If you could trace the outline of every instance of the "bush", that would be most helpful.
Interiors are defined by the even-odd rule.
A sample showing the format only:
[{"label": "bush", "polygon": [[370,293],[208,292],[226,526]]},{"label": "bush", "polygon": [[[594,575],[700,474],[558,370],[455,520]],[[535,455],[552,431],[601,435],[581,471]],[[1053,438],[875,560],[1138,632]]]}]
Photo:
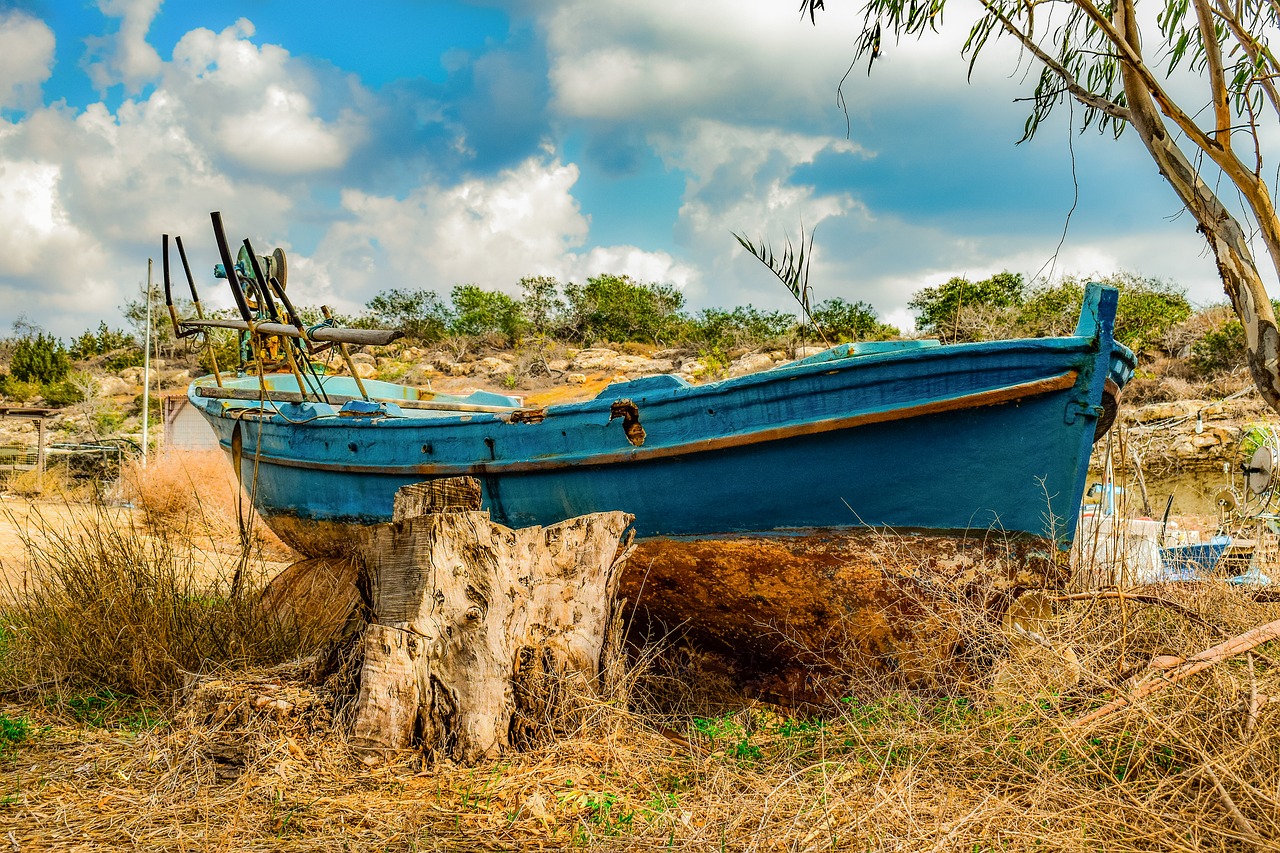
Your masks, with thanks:
[{"label": "bush", "polygon": [[33,382],[21,381],[10,375],[0,375],[0,398],[11,399],[20,403],[26,403],[36,398],[41,393],[41,387],[39,383]]},{"label": "bush", "polygon": [[48,406],[58,408],[74,405],[84,401],[86,397],[85,390],[70,379],[63,380],[43,386],[40,395]]},{"label": "bush", "polygon": [[681,314],[684,302],[683,294],[672,285],[653,283],[638,283],[626,276],[603,275],[588,279],[586,285],[569,284],[564,288],[568,304],[568,333],[586,344],[603,340],[616,342],[639,341],[661,344],[664,340],[669,342],[678,337],[683,325]]},{"label": "bush", "polygon": [[501,292],[485,290],[473,284],[455,286],[450,294],[454,315],[450,330],[453,334],[479,336],[497,333],[504,337],[509,344],[515,344],[521,338],[526,324],[522,312],[520,302]]},{"label": "bush", "polygon": [[65,348],[58,339],[40,330],[18,339],[15,344],[10,366],[10,374],[19,381],[43,384],[58,382],[67,376],[71,368],[71,361]]},{"label": "bush", "polygon": [[421,289],[409,291],[398,289],[392,289],[378,294],[366,304],[373,326],[399,329],[408,337],[424,343],[434,343],[444,338],[452,321],[452,316],[437,294],[431,291]]},{"label": "bush", "polygon": [[833,298],[819,304],[811,310],[813,319],[820,329],[835,343],[868,340],[883,340],[900,336],[900,329],[880,322],[876,310],[868,303],[860,301],[850,303],[840,298]]},{"label": "bush", "polygon": [[121,330],[111,330],[105,322],[100,322],[96,331],[87,330],[74,340],[69,350],[70,358],[78,361],[122,350],[134,351],[140,364],[142,355],[141,349],[130,334]]},{"label": "bush", "polygon": [[1021,275],[1005,271],[982,281],[973,282],[961,277],[954,277],[942,285],[917,291],[908,304],[909,308],[919,312],[916,323],[917,329],[949,343],[975,340],[994,336],[974,331],[964,319],[974,314],[988,315],[992,312],[1023,305],[1025,284]]},{"label": "bush", "polygon": [[520,283],[522,295],[521,304],[522,313],[530,329],[535,335],[544,336],[554,335],[563,323],[566,306],[560,295],[560,284],[556,278],[544,276],[522,278]]},{"label": "bush", "polygon": [[714,353],[726,354],[731,350],[739,348],[754,348],[774,344],[787,335],[796,324],[793,316],[785,312],[764,312],[749,305],[728,310],[714,308],[702,310],[693,318],[686,322],[682,335],[683,340],[696,346],[705,354]]},{"label": "bush", "polygon": [[1115,286],[1120,290],[1115,329],[1115,338],[1135,351],[1162,349],[1163,342],[1170,329],[1189,318],[1192,310],[1184,289],[1170,281],[1121,272],[1101,279],[1101,283]]},{"label": "bush", "polygon": [[1237,319],[1231,319],[1216,328],[1209,330],[1191,345],[1191,364],[1199,374],[1204,375],[1233,371],[1246,365],[1247,361],[1245,332],[1242,323]]}]

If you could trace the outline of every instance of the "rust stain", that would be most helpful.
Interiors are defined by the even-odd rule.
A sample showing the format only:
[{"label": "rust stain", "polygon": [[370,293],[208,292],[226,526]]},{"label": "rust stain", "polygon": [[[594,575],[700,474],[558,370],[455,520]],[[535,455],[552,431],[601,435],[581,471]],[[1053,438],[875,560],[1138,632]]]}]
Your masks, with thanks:
[{"label": "rust stain", "polygon": [[620,593],[636,606],[636,619],[649,621],[659,636],[674,628],[701,646],[743,661],[757,671],[774,671],[792,678],[796,669],[850,672],[869,667],[913,680],[927,679],[953,668],[962,639],[958,611],[986,613],[994,620],[1022,589],[1056,585],[1066,580],[1054,562],[1039,557],[1041,543],[919,534],[890,534],[869,530],[839,530],[795,536],[746,536],[717,540],[652,539],[640,542],[624,573]]}]

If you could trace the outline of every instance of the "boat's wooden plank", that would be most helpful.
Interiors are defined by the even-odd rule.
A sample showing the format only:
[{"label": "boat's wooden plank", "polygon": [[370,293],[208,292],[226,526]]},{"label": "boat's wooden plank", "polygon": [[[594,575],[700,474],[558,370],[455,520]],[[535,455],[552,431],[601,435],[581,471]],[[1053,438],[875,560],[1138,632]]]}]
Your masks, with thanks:
[{"label": "boat's wooden plank", "polygon": [[322,342],[334,342],[368,346],[380,346],[385,345],[403,336],[400,330],[358,329],[322,326],[305,329],[283,323],[265,322],[251,324],[243,320],[228,320],[198,319],[182,321],[181,326],[193,328],[222,328],[240,331],[253,331],[259,334],[298,338]]},{"label": "boat's wooden plank", "polygon": [[[317,402],[312,395],[305,395],[296,391],[271,390],[263,391],[258,389],[209,386],[198,386],[195,390],[196,395],[208,399],[238,400],[296,404]],[[451,412],[507,414],[522,410],[522,407],[427,400],[418,400],[382,397],[370,397],[373,402],[392,403],[406,409],[447,411]],[[326,396],[329,403],[336,405],[364,399],[358,396],[330,394]]]}]

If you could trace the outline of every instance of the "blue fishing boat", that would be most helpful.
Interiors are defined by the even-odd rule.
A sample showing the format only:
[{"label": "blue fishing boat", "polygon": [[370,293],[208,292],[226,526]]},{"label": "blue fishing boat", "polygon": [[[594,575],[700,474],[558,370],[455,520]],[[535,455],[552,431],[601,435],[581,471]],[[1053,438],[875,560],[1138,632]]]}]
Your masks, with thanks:
[{"label": "blue fishing boat", "polygon": [[1068,547],[1074,535],[1092,445],[1111,422],[1118,394],[1135,367],[1132,353],[1112,339],[1117,291],[1090,284],[1074,335],[940,346],[935,340],[848,344],[760,373],[695,386],[671,374],[611,384],[593,400],[535,409],[515,398],[481,391],[461,398],[385,382],[295,373],[198,379],[189,388],[190,401],[207,417],[266,523],[298,551],[315,556],[339,554],[352,542],[351,527],[390,520],[396,489],[426,479],[471,475],[482,482],[484,505],[495,520],[513,526],[543,524],[594,511],[623,510],[633,514],[639,538],[724,539],[749,535],[798,536],[805,532],[864,528],[949,535],[1002,533]]},{"label": "blue fishing boat", "polygon": [[[205,319],[180,237],[176,240],[197,316],[180,321],[172,301],[167,234],[163,244],[164,289],[178,337],[224,328],[241,332],[241,371],[214,374],[191,383],[188,398],[210,423],[261,517],[283,540],[308,557],[283,574],[276,589],[302,589],[298,575],[320,570],[343,577],[348,600],[357,599],[345,557],[361,538],[359,527],[391,520],[396,490],[413,482],[466,475],[480,480],[484,509],[508,526],[545,525],[586,513],[619,510],[633,514],[638,545],[621,577],[620,595],[632,602],[631,625],[673,630],[779,680],[767,693],[809,694],[818,668],[837,673],[862,662],[915,679],[952,665],[965,641],[945,614],[956,600],[977,601],[997,616],[1025,590],[1064,583],[1093,444],[1111,426],[1120,393],[1135,368],[1134,354],[1113,339],[1117,291],[1088,285],[1077,326],[1070,336],[948,345],[932,341],[850,343],[759,373],[696,386],[673,374],[613,383],[591,400],[536,409],[514,397],[482,391],[462,397],[358,377],[347,347],[389,343],[398,332],[304,324],[287,296],[285,254],[256,255],[248,239],[234,258],[217,212],[210,219],[239,319]],[[325,375],[311,368],[314,355],[336,348],[351,375]]]}]

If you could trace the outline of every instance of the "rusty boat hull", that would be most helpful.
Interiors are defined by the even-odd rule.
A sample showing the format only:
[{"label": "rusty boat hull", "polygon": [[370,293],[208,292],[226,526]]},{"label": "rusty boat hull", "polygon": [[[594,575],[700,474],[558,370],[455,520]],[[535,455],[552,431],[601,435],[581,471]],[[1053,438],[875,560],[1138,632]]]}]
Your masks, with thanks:
[{"label": "rusty boat hull", "polygon": [[398,384],[365,381],[370,401],[357,400],[350,377],[327,377],[322,390],[329,402],[289,398],[290,376],[247,379],[193,382],[189,397],[210,421],[266,524],[300,553],[322,560],[346,555],[366,524],[390,521],[396,489],[426,479],[467,475],[479,478],[490,516],[509,526],[544,525],[589,512],[620,510],[633,514],[639,546],[624,577],[622,594],[642,609],[638,623],[683,634],[762,669],[771,660],[793,676],[824,647],[839,650],[837,668],[855,659],[920,673],[953,656],[960,637],[938,604],[972,598],[993,613],[1026,588],[1060,585],[1066,578],[1062,556],[1073,540],[1093,442],[1106,430],[1120,390],[1133,372],[1133,354],[1112,339],[1116,291],[1090,285],[1074,336],[941,346],[925,342],[846,345],[773,370],[695,387],[672,375],[612,384],[594,400],[533,411],[502,395],[432,396]]},{"label": "rusty boat hull", "polygon": [[498,522],[519,528],[597,511],[632,512],[639,537],[711,538],[815,529],[869,528],[932,533],[996,532],[1042,539],[1066,549],[1073,538],[1093,441],[1133,366],[1133,354],[1112,339],[1116,291],[1091,285],[1075,336],[938,346],[924,342],[848,345],[773,370],[694,387],[676,376],[658,376],[610,385],[595,400],[534,411],[521,409],[516,399],[482,392],[463,398],[425,395],[411,387],[365,381],[372,403],[339,401],[354,395],[351,377],[326,377],[318,392],[331,400],[281,401],[291,375],[225,380],[231,392],[206,377],[191,384],[189,397],[212,426],[264,520],[291,546],[310,557],[339,554],[350,541],[350,527],[390,520],[395,490],[424,479],[468,475],[481,479],[485,507]]}]

